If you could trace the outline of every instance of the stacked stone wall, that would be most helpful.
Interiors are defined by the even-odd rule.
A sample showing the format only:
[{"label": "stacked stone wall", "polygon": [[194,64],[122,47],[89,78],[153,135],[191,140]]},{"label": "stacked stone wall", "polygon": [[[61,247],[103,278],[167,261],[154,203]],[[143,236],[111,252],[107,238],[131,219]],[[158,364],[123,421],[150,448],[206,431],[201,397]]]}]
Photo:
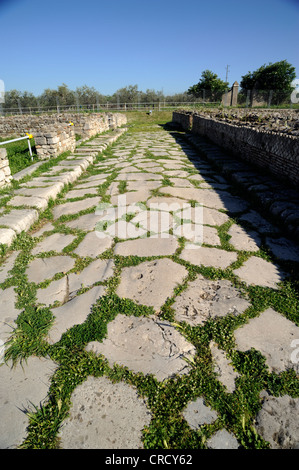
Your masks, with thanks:
[{"label": "stacked stone wall", "polygon": [[[267,169],[273,174],[280,178],[288,181],[295,185],[299,184],[299,139],[297,135],[276,132],[272,132],[263,128],[242,126],[218,120],[214,118],[193,113],[192,118],[192,125],[191,132],[198,135],[205,137],[234,155],[258,166]],[[191,119],[189,113],[174,112],[173,115],[173,121],[179,124],[186,130],[184,123]],[[180,115],[185,113],[185,117]]]},{"label": "stacked stone wall", "polygon": [[23,115],[0,117],[0,137],[18,136],[22,136],[26,133],[32,134],[35,140],[37,155],[40,159],[46,159],[51,157],[55,157],[68,150],[72,151],[75,149],[76,141],[75,135],[79,134],[84,141],[96,135],[121,126],[126,124],[127,120],[126,116],[119,113],[97,113],[87,114],[73,113],[71,114],[62,114],[33,116]]},{"label": "stacked stone wall", "polygon": [[6,149],[0,147],[0,188],[6,186],[10,183],[12,179],[10,167]]}]

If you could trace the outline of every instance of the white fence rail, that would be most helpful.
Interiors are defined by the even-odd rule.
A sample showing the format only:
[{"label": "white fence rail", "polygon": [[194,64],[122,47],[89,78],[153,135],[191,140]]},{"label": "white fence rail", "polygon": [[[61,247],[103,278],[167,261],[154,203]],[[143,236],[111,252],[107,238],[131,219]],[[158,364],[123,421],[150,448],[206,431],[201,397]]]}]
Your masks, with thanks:
[{"label": "white fence rail", "polygon": [[28,146],[30,155],[31,156],[31,160],[33,160],[32,147],[31,149],[30,139],[34,137],[30,134],[27,134],[26,136],[9,140],[7,141],[1,141],[0,144],[1,145],[9,144],[13,142],[19,141],[27,139]]}]

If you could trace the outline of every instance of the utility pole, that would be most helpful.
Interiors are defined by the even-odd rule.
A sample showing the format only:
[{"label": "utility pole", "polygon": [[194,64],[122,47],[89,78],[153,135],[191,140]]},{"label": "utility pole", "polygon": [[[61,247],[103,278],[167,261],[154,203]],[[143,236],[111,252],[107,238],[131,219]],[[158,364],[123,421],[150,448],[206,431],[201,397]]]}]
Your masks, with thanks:
[{"label": "utility pole", "polygon": [[228,74],[230,65],[227,65],[226,68],[226,82],[228,82]]}]

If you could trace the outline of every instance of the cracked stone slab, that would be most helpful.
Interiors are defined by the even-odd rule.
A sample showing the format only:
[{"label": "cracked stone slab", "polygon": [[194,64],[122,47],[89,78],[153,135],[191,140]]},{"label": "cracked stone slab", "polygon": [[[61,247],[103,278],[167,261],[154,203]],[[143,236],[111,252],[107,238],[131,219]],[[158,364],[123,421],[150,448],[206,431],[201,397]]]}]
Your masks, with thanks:
[{"label": "cracked stone slab", "polygon": [[66,276],[61,279],[54,281],[47,287],[38,289],[36,294],[37,302],[48,306],[52,305],[56,303],[61,304],[65,303],[68,299],[68,281]]},{"label": "cracked stone slab", "polygon": [[50,235],[40,242],[32,249],[31,254],[35,256],[36,255],[45,252],[53,251],[60,252],[67,246],[75,239],[75,236],[70,234],[68,235],[63,234],[59,233],[53,233],[55,234]]},{"label": "cracked stone slab", "polygon": [[250,319],[248,323],[234,331],[237,349],[241,351],[246,351],[253,348],[261,352],[266,359],[266,363],[271,372],[279,373],[288,369],[296,369],[297,363],[293,360],[294,348],[294,340],[298,340],[299,336],[299,327],[279,313],[270,308],[263,312],[257,317]]},{"label": "cracked stone slab", "polygon": [[116,291],[117,295],[122,298],[129,298],[139,304],[152,306],[157,312],[168,298],[173,295],[173,291],[177,285],[181,283],[188,274],[186,268],[166,258],[141,263],[137,266],[129,267],[122,270],[120,283]]},{"label": "cracked stone slab", "polygon": [[107,377],[88,377],[88,379],[77,387],[72,394],[71,399],[72,404],[68,418],[63,423],[59,434],[61,448],[66,449],[138,449],[143,448],[142,441],[142,429],[150,424],[151,416],[146,400],[140,397],[135,388],[122,382],[112,383]]},{"label": "cracked stone slab", "polygon": [[224,250],[215,248],[209,248],[191,244],[187,244],[180,256],[184,260],[196,265],[201,265],[224,269],[237,260],[237,253],[233,252],[228,252]]},{"label": "cracked stone slab", "polygon": [[71,202],[68,202],[54,207],[53,212],[54,218],[57,219],[63,215],[66,215],[75,214],[83,210],[88,209],[99,204],[101,200],[101,197],[93,197],[91,198],[87,198],[83,200]]},{"label": "cracked stone slab", "polygon": [[77,291],[83,287],[89,287],[97,282],[103,282],[113,275],[114,263],[111,259],[107,260],[97,259],[91,263],[79,273],[71,273],[67,276],[68,278],[68,285],[69,293],[72,294]]},{"label": "cracked stone slab", "polygon": [[235,436],[231,433],[224,429],[217,431],[207,442],[207,447],[210,449],[237,449],[239,448],[239,444]]},{"label": "cracked stone slab", "polygon": [[61,339],[62,334],[66,332],[70,328],[76,325],[84,323],[89,314],[90,314],[92,305],[96,303],[97,299],[104,295],[105,291],[105,287],[101,286],[97,286],[92,288],[88,291],[72,299],[60,307],[56,308],[53,312],[54,316],[55,316],[54,323],[48,334],[48,343],[53,344]]},{"label": "cracked stone slab", "polygon": [[256,256],[251,256],[241,267],[233,271],[235,275],[239,276],[241,280],[251,285],[258,285],[271,288],[276,289],[278,288],[277,283],[284,281],[285,275],[281,269],[276,265]]},{"label": "cracked stone slab", "polygon": [[186,340],[171,324],[166,321],[159,321],[155,316],[147,317],[141,317],[127,316],[120,314],[112,321],[108,325],[108,329],[107,336],[102,343],[95,341],[88,344],[86,348],[87,351],[92,351],[96,354],[102,354],[107,358],[111,366],[115,363],[125,366],[137,373],[141,372],[145,375],[152,374],[160,381],[162,381],[175,375],[175,374],[182,375],[189,372],[189,367],[183,357],[189,358],[194,356],[196,351],[195,347]]},{"label": "cracked stone slab", "polygon": [[133,255],[141,257],[158,256],[168,256],[174,254],[179,245],[176,238],[170,235],[166,238],[157,238],[151,237],[134,240],[129,240],[116,244],[114,251],[115,255],[128,256]]},{"label": "cracked stone slab", "polygon": [[197,279],[189,283],[188,287],[177,297],[172,307],[175,312],[175,320],[182,322],[186,322],[193,326],[202,325],[208,320],[212,318],[222,317],[229,314],[236,315],[243,313],[250,305],[249,301],[241,296],[241,292],[234,287],[229,280],[211,280],[205,279],[202,275],[198,275]]},{"label": "cracked stone slab", "polygon": [[210,407],[205,404],[204,398],[200,397],[195,400],[189,403],[182,413],[184,418],[187,422],[191,429],[198,430],[202,425],[207,424],[211,424],[219,417],[215,410],[211,409]]},{"label": "cracked stone slab", "polygon": [[241,376],[234,369],[226,355],[224,351],[220,350],[213,341],[209,343],[211,352],[214,362],[214,372],[218,375],[218,379],[226,388],[229,393],[233,393],[235,389],[235,379]]},{"label": "cracked stone slab", "polygon": [[26,270],[26,274],[28,278],[29,282],[39,283],[47,279],[51,279],[55,274],[60,273],[65,273],[73,268],[75,264],[75,259],[68,256],[53,256],[48,258],[37,258],[30,262]]},{"label": "cracked stone slab", "polygon": [[299,424],[298,420],[299,406],[299,398],[292,398],[291,396],[287,395],[276,397],[269,395],[265,390],[259,395],[263,403],[261,409],[256,417],[255,424],[256,429],[263,439],[270,443],[271,449],[299,449]]},{"label": "cracked stone slab", "polygon": [[234,223],[227,232],[230,237],[229,243],[237,250],[252,251],[258,251],[261,244],[261,240],[257,232],[251,231],[246,230]]},{"label": "cracked stone slab", "polygon": [[85,237],[80,243],[77,248],[72,251],[81,257],[89,257],[94,258],[98,256],[111,247],[113,243],[113,239],[109,236],[102,238],[103,237],[98,238],[96,230],[88,233]]},{"label": "cracked stone slab", "polygon": [[25,411],[29,410],[34,412],[33,404],[39,408],[40,404],[44,404],[46,400],[50,384],[50,380],[55,371],[57,366],[54,362],[47,358],[39,358],[30,356],[23,365],[18,365],[12,368],[10,364],[3,364],[0,368],[0,406],[1,410],[0,431],[0,449],[16,449],[22,442],[26,436],[26,431],[29,421]]}]

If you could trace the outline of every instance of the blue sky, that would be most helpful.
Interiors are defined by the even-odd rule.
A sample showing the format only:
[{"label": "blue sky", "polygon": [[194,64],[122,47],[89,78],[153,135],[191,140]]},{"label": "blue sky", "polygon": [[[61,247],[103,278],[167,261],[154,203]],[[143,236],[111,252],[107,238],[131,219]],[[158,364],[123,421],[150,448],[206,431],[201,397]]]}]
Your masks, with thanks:
[{"label": "blue sky", "polygon": [[0,0],[0,37],[1,43],[0,79],[4,80],[6,90],[28,91],[38,95],[46,88],[55,88],[65,82],[72,90],[85,84],[95,87],[99,92],[108,95],[125,86],[137,84],[140,90],[153,89],[169,94],[185,91],[199,80],[203,70],[210,69],[224,80],[226,76],[226,66],[229,65],[228,80],[231,84],[249,71],[254,71],[262,65],[286,59],[296,68],[297,78],[299,77],[299,0],[217,0],[150,0],[53,0],[46,2],[39,0]]}]

